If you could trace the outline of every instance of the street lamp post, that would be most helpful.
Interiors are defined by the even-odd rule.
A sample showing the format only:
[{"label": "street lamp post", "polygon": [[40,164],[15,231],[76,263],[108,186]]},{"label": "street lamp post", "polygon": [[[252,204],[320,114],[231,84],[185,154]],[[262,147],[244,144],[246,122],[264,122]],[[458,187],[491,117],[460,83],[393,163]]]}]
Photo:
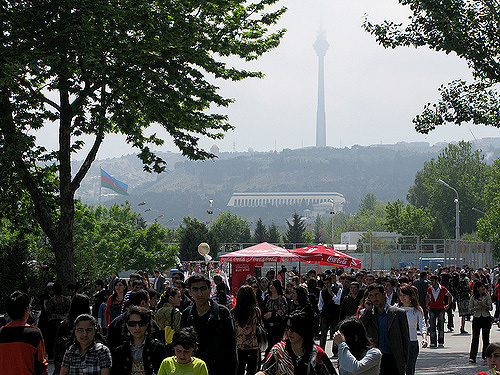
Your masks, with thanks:
[{"label": "street lamp post", "polygon": [[332,249],[334,245],[334,213],[335,215],[334,208],[334,201],[333,199],[329,199],[329,201],[332,205],[332,208],[330,212],[331,216],[332,223],[331,230],[332,230],[331,237]]},{"label": "street lamp post", "polygon": [[474,207],[472,207],[472,210],[480,213],[484,215],[486,215],[486,214],[485,212]]},{"label": "street lamp post", "polygon": [[459,198],[458,193],[456,189],[452,187],[441,179],[438,179],[438,183],[439,183],[454,191],[456,195],[456,197],[454,201],[456,206],[456,219],[455,236],[457,241],[460,240],[460,234],[459,215]]},{"label": "street lamp post", "polygon": [[209,210],[207,210],[207,212],[209,220],[209,226],[210,228],[212,219],[213,211],[213,206],[214,200],[210,199],[209,202],[209,206],[210,204]]}]

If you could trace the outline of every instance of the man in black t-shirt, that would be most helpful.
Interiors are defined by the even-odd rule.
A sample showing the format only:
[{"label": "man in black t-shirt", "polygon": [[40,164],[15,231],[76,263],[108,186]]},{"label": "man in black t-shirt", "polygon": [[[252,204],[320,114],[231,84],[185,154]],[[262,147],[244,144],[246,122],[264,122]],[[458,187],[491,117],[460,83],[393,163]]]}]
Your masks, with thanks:
[{"label": "man in black t-shirt", "polygon": [[227,307],[218,304],[214,301],[210,299],[210,281],[204,274],[194,274],[187,279],[187,286],[190,294],[194,301],[194,305],[188,307],[183,311],[181,319],[181,328],[193,326],[198,336],[198,346],[194,354],[198,358],[206,362],[208,369],[209,375],[235,375],[238,363],[234,322],[231,314]]}]

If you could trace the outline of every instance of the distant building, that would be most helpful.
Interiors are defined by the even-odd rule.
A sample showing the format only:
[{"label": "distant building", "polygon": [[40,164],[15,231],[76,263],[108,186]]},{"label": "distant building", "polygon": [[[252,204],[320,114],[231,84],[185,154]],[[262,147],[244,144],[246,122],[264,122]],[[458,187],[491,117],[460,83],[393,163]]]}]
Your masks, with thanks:
[{"label": "distant building", "polygon": [[319,205],[328,205],[329,209],[333,208],[334,212],[342,212],[346,200],[342,194],[335,192],[278,192],[264,193],[257,192],[253,193],[233,193],[227,205],[229,207],[254,207],[277,206],[290,206],[303,204],[312,206]]},{"label": "distant building", "polygon": [[[330,216],[332,213],[332,202],[327,201],[320,203],[312,203],[312,209],[304,209],[303,214],[307,223],[313,223],[318,215],[322,217],[326,216]],[[333,208],[333,213],[343,212],[343,203],[336,205],[337,209]],[[335,202],[333,206],[335,207]]]},{"label": "distant building", "polygon": [[324,58],[329,47],[329,43],[326,41],[325,32],[322,28],[318,33],[316,41],[313,45],[318,57],[318,95],[317,112],[316,135],[316,147],[326,147],[326,119],[324,85]]},{"label": "distant building", "polygon": [[[357,244],[357,243],[366,232],[343,232],[345,233],[341,233],[341,244]],[[395,239],[401,237],[401,234],[399,234],[395,232],[372,232],[372,236],[388,240]]]},{"label": "distant building", "polygon": [[220,151],[218,146],[214,144],[210,149],[210,152],[215,155],[219,157]]}]

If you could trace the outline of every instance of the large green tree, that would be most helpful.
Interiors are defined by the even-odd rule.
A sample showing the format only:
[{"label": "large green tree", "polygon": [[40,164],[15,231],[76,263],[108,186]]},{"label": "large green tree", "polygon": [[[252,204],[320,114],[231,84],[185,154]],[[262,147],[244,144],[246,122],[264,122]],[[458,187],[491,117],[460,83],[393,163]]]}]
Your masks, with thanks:
[{"label": "large green tree", "polygon": [[[0,140],[1,168],[8,167],[22,182],[22,186],[11,186],[29,193],[35,217],[48,238],[54,250],[59,281],[64,284],[75,281],[73,226],[74,222],[74,196],[107,134],[116,133],[125,135],[128,143],[137,148],[145,169],[160,172],[164,162],[151,151],[150,145],[161,145],[164,140],[155,134],[149,134],[147,129],[153,122],[161,125],[184,155],[192,159],[202,159],[214,156],[199,147],[199,137],[221,138],[231,127],[226,116],[212,111],[218,107],[227,107],[233,100],[220,95],[214,79],[240,80],[247,77],[262,77],[261,73],[237,68],[228,64],[228,55],[251,61],[277,45],[284,31],[269,32],[268,28],[273,26],[286,9],[278,8],[268,9],[278,0],[182,1],[167,0],[159,1],[138,0],[134,2],[101,0],[94,1],[70,0],[50,1],[29,0],[21,2],[5,1],[0,4]],[[48,125],[58,130],[58,148],[50,151],[37,144],[32,132]],[[71,171],[71,155],[84,147],[83,136],[93,139],[87,147],[88,152],[78,171]],[[50,177],[55,172],[58,178],[58,185],[55,192]]]},{"label": "large green tree", "polygon": [[210,227],[210,231],[213,235],[215,239],[219,244],[226,243],[237,243],[250,242],[251,238],[250,223],[244,219],[235,214],[231,214],[228,210],[220,214],[212,223]]},{"label": "large green tree", "polygon": [[496,159],[488,172],[488,177],[483,196],[484,204],[484,212],[475,212],[475,217],[478,218],[478,235],[481,240],[491,242],[494,246],[495,256],[500,257],[500,159]]},{"label": "large green tree", "polygon": [[218,252],[218,247],[214,237],[205,224],[197,220],[196,218],[184,217],[182,224],[179,227],[176,232],[176,241],[179,245],[179,256],[181,261],[200,260],[204,260],[198,252],[198,247],[200,243],[207,243],[210,247],[211,256],[213,257],[214,253]]},{"label": "large green tree", "polygon": [[134,212],[128,202],[121,205],[115,204],[109,208],[102,206],[95,207],[83,204],[77,201],[75,207],[75,228],[74,233],[76,274],[78,282],[91,284],[95,279],[105,277],[113,271],[142,270],[151,272],[156,268],[165,268],[175,265],[175,259],[178,253],[178,247],[165,245],[168,233],[167,229],[155,223],[146,225],[140,214]]},{"label": "large green tree", "polygon": [[433,232],[433,236],[454,237],[455,229],[455,205],[454,200],[456,196],[454,191],[439,183],[438,179],[442,180],[457,190],[459,196],[460,212],[460,226],[461,233],[470,233],[476,231],[476,217],[472,213],[472,207],[482,209],[483,205],[482,194],[487,177],[488,167],[484,161],[484,155],[478,150],[473,150],[470,142],[461,141],[456,145],[451,144],[441,152],[437,159],[432,159],[424,164],[424,168],[416,173],[415,180],[415,185],[411,186],[406,199],[415,207],[427,208],[431,216],[436,217],[436,225]]},{"label": "large green tree", "polygon": [[427,209],[423,208],[418,208],[409,204],[405,205],[399,200],[388,203],[385,208],[386,214],[385,225],[388,231],[395,232],[407,236],[417,235],[421,238],[428,238],[432,232],[435,220],[435,218],[430,215]]},{"label": "large green tree", "polygon": [[466,61],[473,74],[474,82],[468,83],[462,80],[456,80],[439,88],[441,98],[438,103],[425,105],[423,112],[413,120],[417,131],[426,134],[437,126],[449,123],[461,124],[468,123],[500,127],[500,99],[496,87],[500,79],[500,11],[500,2],[490,0],[453,0],[447,1],[425,0],[399,0],[400,4],[408,6],[411,12],[409,22],[405,24],[387,20],[381,24],[373,24],[367,20],[364,25],[367,30],[374,35],[379,43],[388,49],[400,46],[426,46],[437,51],[442,51],[448,54],[453,53]]},{"label": "large green tree", "polygon": [[[385,204],[377,200],[377,198],[373,193],[369,193],[360,201],[358,212],[354,215],[350,217],[348,216],[339,217],[340,223],[344,220],[348,219],[347,223],[344,227],[346,231],[382,231],[385,229],[383,224],[385,216]],[[339,214],[335,214],[335,216],[339,216]]]}]

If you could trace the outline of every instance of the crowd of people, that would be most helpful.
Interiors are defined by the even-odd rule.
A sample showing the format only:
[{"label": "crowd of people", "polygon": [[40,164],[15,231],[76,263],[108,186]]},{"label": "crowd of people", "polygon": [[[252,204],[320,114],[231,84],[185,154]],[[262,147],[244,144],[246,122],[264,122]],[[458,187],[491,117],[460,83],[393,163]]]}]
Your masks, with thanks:
[{"label": "crowd of people", "polygon": [[[10,322],[0,329],[0,366],[3,374],[47,374],[48,361],[53,362],[54,375],[97,374],[101,375],[114,374],[148,375],[159,374],[262,375],[363,374],[414,375],[420,348],[444,346],[445,323],[450,331],[455,329],[453,319],[455,312],[460,316],[460,333],[465,334],[465,322],[472,319],[472,330],[469,361],[475,363],[482,337],[481,355],[494,370],[500,362],[500,343],[489,343],[491,325],[498,324],[500,297],[500,266],[495,268],[441,267],[419,271],[415,268],[374,273],[363,270],[346,274],[342,268],[328,270],[319,275],[313,270],[302,275],[284,268],[276,275],[272,269],[263,277],[249,276],[233,296],[226,280],[219,273],[209,278],[205,273],[193,273],[186,280],[184,272],[173,272],[170,282],[156,269],[152,281],[144,274],[133,272],[127,280],[116,275],[106,283],[96,280],[96,292],[91,298],[78,292],[72,284],[65,295],[59,283],[49,283],[45,294],[40,297],[41,312],[37,320],[31,313],[31,297],[24,291],[17,291],[10,295],[5,304]],[[331,352],[325,352],[328,338],[332,340]]]}]

